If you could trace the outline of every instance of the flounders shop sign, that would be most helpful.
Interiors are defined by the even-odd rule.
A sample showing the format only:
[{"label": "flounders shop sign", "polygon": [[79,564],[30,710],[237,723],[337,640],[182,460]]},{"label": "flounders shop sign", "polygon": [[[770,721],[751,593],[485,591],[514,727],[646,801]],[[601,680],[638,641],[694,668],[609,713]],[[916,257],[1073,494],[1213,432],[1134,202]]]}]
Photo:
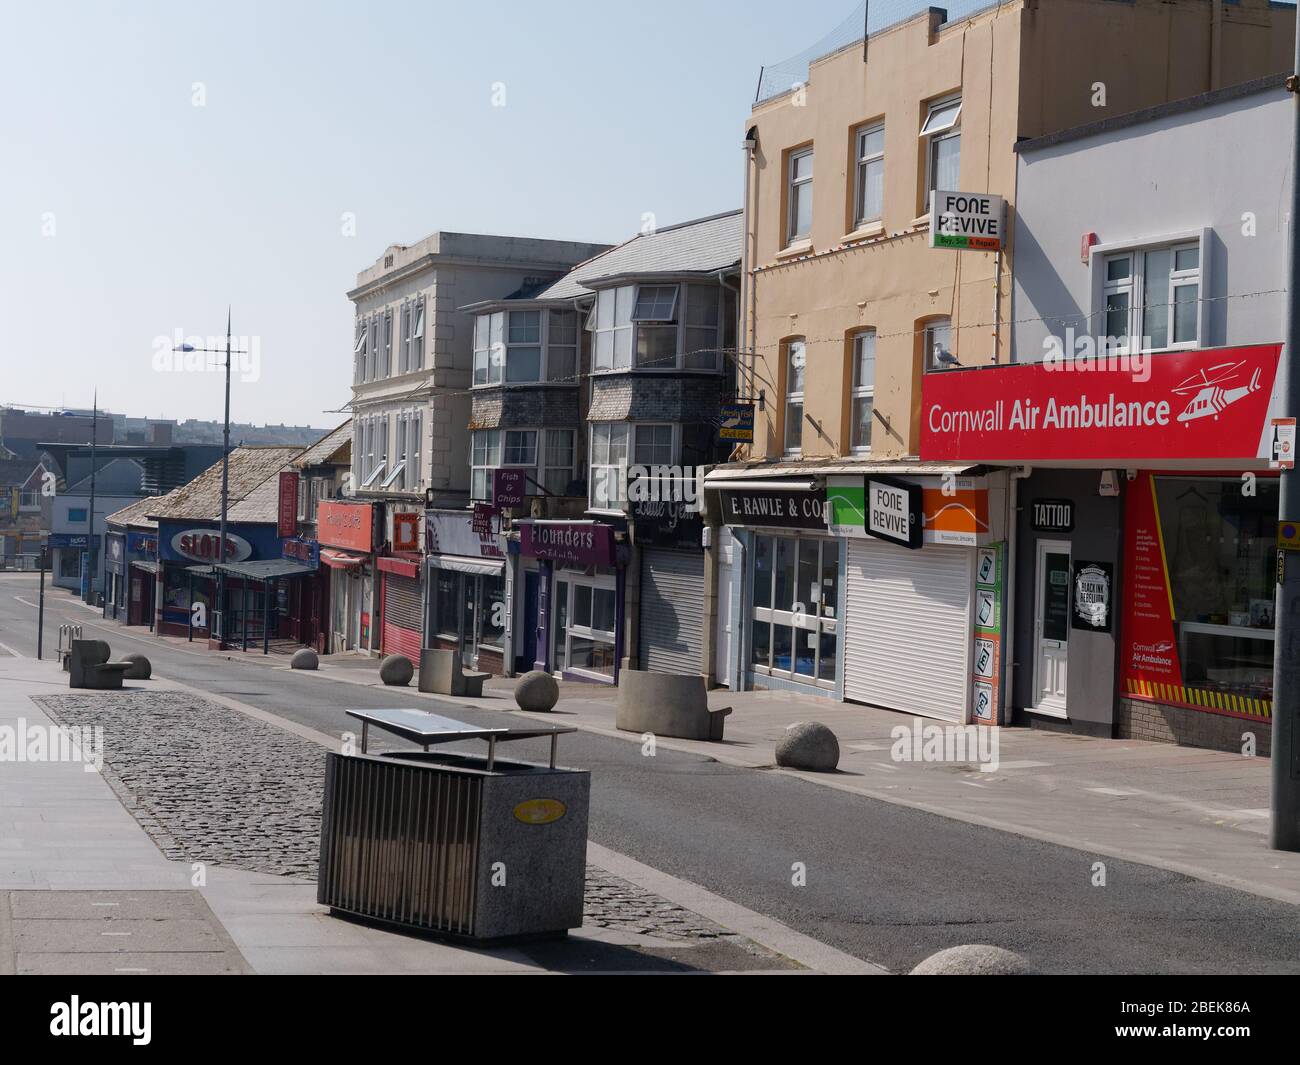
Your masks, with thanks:
[{"label": "flounders shop sign", "polygon": [[926,373],[922,388],[921,460],[926,461],[1001,462],[1062,459],[1118,460],[1217,459],[1269,459],[1270,418],[1278,416],[1275,392],[1280,344],[1164,353],[1132,358],[1115,356],[1045,364],[1037,363]]}]

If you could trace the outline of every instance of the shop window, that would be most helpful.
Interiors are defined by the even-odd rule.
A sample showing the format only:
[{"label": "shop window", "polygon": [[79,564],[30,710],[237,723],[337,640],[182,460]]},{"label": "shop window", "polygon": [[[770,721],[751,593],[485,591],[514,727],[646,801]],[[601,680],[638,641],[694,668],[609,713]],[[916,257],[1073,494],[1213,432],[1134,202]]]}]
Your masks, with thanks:
[{"label": "shop window", "polygon": [[839,542],[820,538],[759,535],[755,537],[752,574],[753,601],[750,620],[750,661],[755,672],[833,687],[837,677],[839,558]]},{"label": "shop window", "polygon": [[856,452],[866,452],[870,450],[874,399],[875,353],[876,333],[872,330],[859,333],[853,338],[852,361],[851,418],[851,449]]},{"label": "shop window", "polygon": [[580,574],[574,573],[556,581],[555,601],[556,607],[555,654],[554,659],[560,669],[585,672],[612,679],[615,665],[616,596],[613,576]]},{"label": "shop window", "polygon": [[1201,260],[1199,242],[1187,243],[1133,250],[1106,256],[1103,265],[1104,335],[1100,341],[1109,350],[1132,350],[1155,351],[1198,347],[1200,342],[1199,327]]},{"label": "shop window", "polygon": [[445,639],[457,639],[459,635],[459,611],[458,572],[437,568],[434,591],[435,598],[434,617],[434,627],[437,635]]},{"label": "shop window", "polygon": [[1164,549],[1168,593],[1175,611],[1173,620],[1183,684],[1196,690],[1255,699],[1272,699],[1275,623],[1276,538],[1279,495],[1277,480],[1257,478],[1254,495],[1244,495],[1240,478],[1194,478],[1170,476],[1154,478],[1160,535]]}]

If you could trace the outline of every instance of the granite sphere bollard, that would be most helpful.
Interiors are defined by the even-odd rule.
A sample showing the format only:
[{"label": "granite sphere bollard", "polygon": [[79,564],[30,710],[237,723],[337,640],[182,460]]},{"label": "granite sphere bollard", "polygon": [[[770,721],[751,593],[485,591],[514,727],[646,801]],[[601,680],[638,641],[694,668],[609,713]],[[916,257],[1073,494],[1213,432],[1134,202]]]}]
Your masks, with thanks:
[{"label": "granite sphere bollard", "polygon": [[380,678],[385,685],[394,686],[408,686],[414,674],[414,666],[411,660],[405,656],[401,654],[384,657],[380,667]]},{"label": "granite sphere bollard", "polygon": [[549,712],[557,704],[559,696],[558,684],[550,674],[540,670],[534,670],[526,673],[519,678],[515,685],[514,698],[520,709],[537,712]]},{"label": "granite sphere bollard", "polygon": [[151,663],[145,655],[138,653],[131,653],[124,656],[122,661],[130,664],[130,668],[123,673],[124,679],[151,679]]},{"label": "granite sphere bollard", "polygon": [[820,772],[831,772],[836,770],[840,753],[838,741],[831,729],[820,722],[796,722],[788,727],[776,746],[776,762],[778,766]]},{"label": "granite sphere bollard", "polygon": [[968,944],[942,950],[923,960],[911,971],[911,975],[1032,975],[1033,969],[1023,956],[999,947],[980,944]]},{"label": "granite sphere bollard", "polygon": [[317,653],[312,648],[302,648],[294,653],[290,661],[290,669],[313,670],[318,669],[319,661]]}]

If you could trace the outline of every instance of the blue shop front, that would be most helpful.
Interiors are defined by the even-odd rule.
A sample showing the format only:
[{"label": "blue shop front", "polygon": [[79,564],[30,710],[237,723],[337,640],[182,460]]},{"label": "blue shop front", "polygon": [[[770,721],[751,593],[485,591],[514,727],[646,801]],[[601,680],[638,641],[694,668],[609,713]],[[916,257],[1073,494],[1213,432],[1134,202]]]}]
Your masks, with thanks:
[{"label": "blue shop front", "polygon": [[225,645],[247,647],[290,636],[292,623],[289,601],[289,580],[315,573],[314,561],[288,557],[274,523],[227,523],[224,557],[219,557],[220,534],[218,522],[160,519],[158,535],[159,582],[161,587],[157,623],[159,634],[214,639],[214,619],[220,578],[224,578],[222,639]]}]

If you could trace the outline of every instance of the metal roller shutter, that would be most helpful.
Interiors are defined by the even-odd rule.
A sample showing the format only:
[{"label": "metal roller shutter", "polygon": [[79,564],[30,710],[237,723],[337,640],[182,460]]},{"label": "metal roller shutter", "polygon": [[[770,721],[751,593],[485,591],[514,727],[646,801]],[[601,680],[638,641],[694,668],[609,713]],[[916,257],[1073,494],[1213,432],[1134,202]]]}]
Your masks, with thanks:
[{"label": "metal roller shutter", "polygon": [[938,719],[965,722],[969,688],[971,548],[927,544],[915,551],[876,540],[849,540],[845,630],[845,698]]},{"label": "metal roller shutter", "polygon": [[386,654],[403,654],[417,664],[422,641],[421,604],[420,584],[416,579],[393,573],[384,573],[382,641],[382,651]]},{"label": "metal roller shutter", "polygon": [[639,634],[639,665],[642,670],[687,674],[702,674],[704,591],[704,558],[702,553],[646,548],[642,553]]}]

